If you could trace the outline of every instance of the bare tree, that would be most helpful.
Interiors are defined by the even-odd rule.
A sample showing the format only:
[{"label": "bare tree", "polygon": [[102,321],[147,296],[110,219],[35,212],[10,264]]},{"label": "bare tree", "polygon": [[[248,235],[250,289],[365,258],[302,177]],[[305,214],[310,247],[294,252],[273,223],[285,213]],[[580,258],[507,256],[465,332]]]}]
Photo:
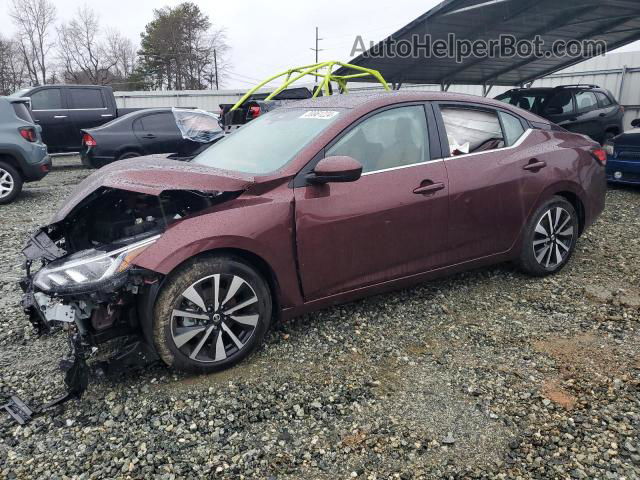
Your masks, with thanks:
[{"label": "bare tree", "polygon": [[18,31],[19,49],[23,58],[31,84],[43,84],[47,82],[48,54],[52,47],[50,39],[50,33],[56,18],[56,9],[53,3],[47,0],[12,0],[12,6],[10,10],[10,15]]},{"label": "bare tree", "polygon": [[86,5],[78,9],[76,18],[58,28],[58,51],[66,80],[75,83],[89,83],[99,85],[107,84],[114,79],[110,69],[116,65],[116,60],[110,57],[107,45],[100,38],[100,27],[97,14]]},{"label": "bare tree", "polygon": [[119,32],[115,30],[109,30],[106,34],[106,49],[109,62],[113,65],[112,72],[116,78],[123,80],[133,75],[136,67],[137,54],[137,50],[133,43],[130,39],[125,37]]},{"label": "bare tree", "polygon": [[20,50],[18,42],[14,40],[8,40],[0,37],[0,95],[8,95],[16,91],[27,83],[29,79],[27,75],[26,66],[24,59]]}]

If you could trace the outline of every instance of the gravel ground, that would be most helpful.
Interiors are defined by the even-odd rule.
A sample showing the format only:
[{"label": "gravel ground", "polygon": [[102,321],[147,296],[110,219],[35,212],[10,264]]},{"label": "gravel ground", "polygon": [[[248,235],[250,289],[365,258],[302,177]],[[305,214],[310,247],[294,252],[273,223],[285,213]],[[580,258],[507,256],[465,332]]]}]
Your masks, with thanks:
[{"label": "gravel ground", "polygon": [[[530,279],[508,265],[475,271],[301,317],[269,333],[264,347],[234,369],[210,376],[183,376],[160,366],[92,383],[83,398],[21,427],[0,419],[0,477],[5,478],[371,478],[599,478],[640,479],[640,189],[611,189],[605,214],[580,240],[573,260],[559,275],[544,279]],[[20,200],[0,209],[0,400],[15,392],[34,405],[54,397],[62,388],[62,375],[55,365],[66,349],[62,333],[37,339],[19,309],[20,249],[27,233],[46,221],[76,183],[88,174],[74,157],[54,161],[55,169],[43,182],[27,186]]]}]

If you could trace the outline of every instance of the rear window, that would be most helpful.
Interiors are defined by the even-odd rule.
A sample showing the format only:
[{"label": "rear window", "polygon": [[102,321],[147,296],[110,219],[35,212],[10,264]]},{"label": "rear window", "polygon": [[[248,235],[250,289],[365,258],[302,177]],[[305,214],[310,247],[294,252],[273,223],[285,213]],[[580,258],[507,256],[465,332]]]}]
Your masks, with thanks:
[{"label": "rear window", "polygon": [[29,110],[26,104],[21,102],[13,102],[12,106],[17,117],[29,123],[34,123],[32,118]]},{"label": "rear window", "polygon": [[526,110],[538,114],[542,112],[550,95],[548,92],[532,92],[522,91],[520,92],[507,93],[496,97],[496,99],[509,104]]},{"label": "rear window", "polygon": [[595,92],[595,94],[601,107],[607,107],[612,105],[613,101],[605,94],[601,92]]},{"label": "rear window", "polygon": [[72,88],[68,90],[71,104],[71,108],[78,109],[100,109],[105,108],[105,105],[101,90],[97,89],[81,88],[82,89]]},{"label": "rear window", "polygon": [[505,144],[501,127],[496,111],[451,107],[442,107],[441,111],[451,154],[453,156],[491,150],[504,147]]}]

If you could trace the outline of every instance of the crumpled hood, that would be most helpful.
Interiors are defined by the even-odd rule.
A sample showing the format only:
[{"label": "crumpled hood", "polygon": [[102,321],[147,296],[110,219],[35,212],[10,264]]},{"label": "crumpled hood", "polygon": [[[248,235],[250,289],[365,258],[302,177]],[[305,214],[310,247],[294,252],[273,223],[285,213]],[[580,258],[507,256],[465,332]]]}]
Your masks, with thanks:
[{"label": "crumpled hood", "polygon": [[80,183],[72,193],[64,204],[54,215],[50,223],[56,223],[62,220],[78,205],[87,197],[102,187],[119,189],[153,195],[160,195],[163,191],[174,190],[183,190],[198,191],[206,193],[240,191],[244,190],[255,181],[253,177],[244,175],[235,175],[231,172],[219,170],[209,167],[169,159],[164,155],[153,155],[114,162],[96,171]]}]

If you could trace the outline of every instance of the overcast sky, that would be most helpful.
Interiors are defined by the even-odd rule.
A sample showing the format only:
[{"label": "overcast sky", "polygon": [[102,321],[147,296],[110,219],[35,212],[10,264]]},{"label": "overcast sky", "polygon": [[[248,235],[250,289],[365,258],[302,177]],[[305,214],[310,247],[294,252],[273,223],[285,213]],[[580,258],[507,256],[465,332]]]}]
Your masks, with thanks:
[{"label": "overcast sky", "polygon": [[[230,75],[225,83],[224,88],[242,88],[287,68],[314,62],[315,26],[320,27],[321,46],[320,60],[334,60],[348,61],[356,35],[362,35],[364,40],[381,40],[439,3],[439,0],[399,0],[394,2],[375,0],[351,0],[344,2],[319,2],[284,0],[271,0],[215,1],[193,0],[217,27],[224,27],[231,50],[229,55],[232,66]],[[137,43],[146,23],[152,20],[154,8],[182,3],[177,0],[104,0],[87,4],[99,14],[103,27],[114,27]],[[68,21],[83,2],[75,0],[53,0],[57,8],[59,22]],[[8,13],[9,0],[1,0],[0,5],[0,34],[6,37],[14,33]],[[624,50],[640,50],[640,44],[636,43]]]}]

